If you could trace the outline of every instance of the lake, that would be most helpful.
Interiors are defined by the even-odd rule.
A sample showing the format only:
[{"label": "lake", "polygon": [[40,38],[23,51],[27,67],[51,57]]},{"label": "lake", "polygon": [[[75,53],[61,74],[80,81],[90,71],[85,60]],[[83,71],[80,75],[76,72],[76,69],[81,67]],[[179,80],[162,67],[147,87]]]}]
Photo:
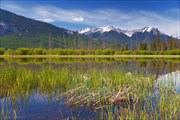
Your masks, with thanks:
[{"label": "lake", "polygon": [[180,94],[180,71],[180,59],[172,59],[128,58],[0,58],[0,111],[1,119],[24,119],[28,120],[35,119],[80,119],[117,119],[121,118],[126,119],[180,119]]}]

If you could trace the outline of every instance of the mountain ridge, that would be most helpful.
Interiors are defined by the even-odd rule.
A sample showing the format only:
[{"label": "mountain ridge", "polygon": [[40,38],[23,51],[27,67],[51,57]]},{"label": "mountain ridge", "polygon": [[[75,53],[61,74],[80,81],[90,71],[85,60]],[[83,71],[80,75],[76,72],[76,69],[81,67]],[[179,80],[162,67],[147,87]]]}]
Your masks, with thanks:
[{"label": "mountain ridge", "polygon": [[130,44],[137,43],[137,44],[143,41],[147,41],[145,42],[150,43],[156,39],[159,34],[159,36],[160,39],[166,41],[171,37],[163,33],[156,28],[152,27],[148,27],[148,26],[138,29],[130,30],[125,30],[111,26],[105,26],[103,27],[95,27],[91,29],[89,28],[87,28],[77,31],[78,33],[86,36],[92,39],[100,39],[104,41],[113,41],[117,43]]},{"label": "mountain ridge", "polygon": [[[84,28],[77,31],[79,34],[83,34],[87,35],[91,33],[100,32],[102,33],[107,32],[114,31],[120,33],[122,33],[130,37],[136,32],[145,32],[145,31],[149,32],[153,31],[154,34],[158,34],[157,33],[158,28],[156,28],[148,26],[138,29],[130,30],[117,28],[112,26],[105,26],[101,27],[95,27],[91,29],[89,28]],[[160,34],[166,34],[164,33],[163,33],[159,31]]]}]

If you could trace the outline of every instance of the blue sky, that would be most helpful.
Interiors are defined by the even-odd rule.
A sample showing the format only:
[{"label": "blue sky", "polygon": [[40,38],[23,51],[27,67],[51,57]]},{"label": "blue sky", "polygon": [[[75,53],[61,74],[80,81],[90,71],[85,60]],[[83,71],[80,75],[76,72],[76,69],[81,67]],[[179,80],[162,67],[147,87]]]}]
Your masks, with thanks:
[{"label": "blue sky", "polygon": [[81,29],[87,27],[97,27],[110,25],[122,29],[129,29],[129,30],[141,28],[147,26],[151,26],[157,28],[161,31],[169,35],[179,36],[180,32],[179,28],[180,24],[180,0],[138,0],[96,0],[30,0],[1,0],[0,8],[1,8],[15,13],[21,15],[34,19],[50,23],[59,27],[68,28],[66,29],[76,30]]}]

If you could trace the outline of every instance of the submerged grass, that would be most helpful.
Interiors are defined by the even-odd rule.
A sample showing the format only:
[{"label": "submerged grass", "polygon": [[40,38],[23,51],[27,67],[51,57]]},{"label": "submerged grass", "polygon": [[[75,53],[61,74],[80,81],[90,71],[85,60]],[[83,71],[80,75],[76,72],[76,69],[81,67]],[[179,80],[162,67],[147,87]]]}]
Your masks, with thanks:
[{"label": "submerged grass", "polygon": [[[173,94],[170,91],[168,95],[166,92],[161,91],[161,96],[159,100],[158,96],[153,97],[159,102],[153,103],[152,101],[154,84],[156,81],[154,77],[150,75],[149,76],[145,76],[142,74],[137,73],[137,74],[126,73],[122,71],[109,71],[105,70],[101,71],[95,70],[90,70],[87,72],[81,72],[74,69],[66,68],[66,67],[55,69],[48,67],[44,67],[40,70],[35,71],[22,66],[18,67],[12,66],[1,66],[0,71],[0,98],[11,97],[14,101],[13,108],[17,111],[16,101],[20,95],[24,100],[34,92],[38,90],[42,94],[47,94],[51,97],[56,97],[58,100],[65,99],[65,103],[71,107],[81,107],[91,109],[101,114],[103,118],[108,119],[162,119],[179,119],[179,113],[180,99],[179,95]],[[1,115],[7,115],[4,111],[2,106]]]}]

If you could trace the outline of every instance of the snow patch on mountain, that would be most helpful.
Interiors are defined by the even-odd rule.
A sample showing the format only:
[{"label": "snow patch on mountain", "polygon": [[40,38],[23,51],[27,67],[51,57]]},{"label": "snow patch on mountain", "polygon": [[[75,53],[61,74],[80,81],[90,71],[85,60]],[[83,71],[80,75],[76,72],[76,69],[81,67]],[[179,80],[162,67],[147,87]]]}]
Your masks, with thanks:
[{"label": "snow patch on mountain", "polygon": [[66,31],[69,35],[73,35],[74,33],[74,32],[70,30],[66,30]]},{"label": "snow patch on mountain", "polygon": [[134,32],[132,31],[126,30],[122,30],[121,32],[130,37],[132,36]]},{"label": "snow patch on mountain", "polygon": [[149,32],[154,28],[150,27],[149,27],[145,30],[148,32]]},{"label": "snow patch on mountain", "polygon": [[87,35],[87,34],[99,32],[102,33],[106,32],[115,31],[116,29],[114,27],[110,26],[105,26],[103,27],[96,27],[91,29],[89,28],[82,29],[78,31],[79,34],[83,34]]},{"label": "snow patch on mountain", "polygon": [[115,30],[115,28],[111,26],[104,26],[106,27],[101,27],[101,31],[102,33],[112,31],[110,30]]},{"label": "snow patch on mountain", "polygon": [[0,21],[0,26],[6,26],[6,24],[5,23]]},{"label": "snow patch on mountain", "polygon": [[84,28],[86,29],[82,29],[78,31],[79,34],[83,34],[88,32],[92,29],[88,28]]},{"label": "snow patch on mountain", "polygon": [[143,33],[144,32],[150,32],[155,30],[156,31],[158,30],[152,27],[145,27],[141,29]]}]

